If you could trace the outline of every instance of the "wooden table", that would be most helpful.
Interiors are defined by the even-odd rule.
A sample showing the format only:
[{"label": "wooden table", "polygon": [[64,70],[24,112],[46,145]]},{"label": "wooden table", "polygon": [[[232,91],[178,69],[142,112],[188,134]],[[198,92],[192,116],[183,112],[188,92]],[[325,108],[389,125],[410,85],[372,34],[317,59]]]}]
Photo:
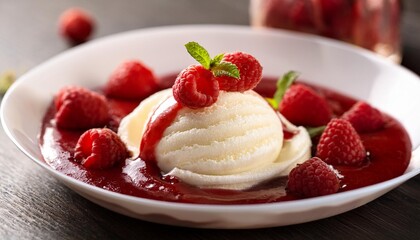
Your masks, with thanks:
[{"label": "wooden table", "polygon": [[[254,230],[205,230],[174,227],[150,223],[123,216],[98,206],[84,199],[54,179],[20,152],[6,136],[2,128],[0,134],[0,239],[174,239],[343,239],[420,239],[420,235],[417,231],[420,224],[420,175],[414,178],[382,197],[366,205],[354,210],[331,218],[293,226]],[[21,74],[47,59],[69,48],[57,33],[56,21],[61,12],[71,6],[79,6],[85,8],[95,16],[98,27],[95,38],[129,30],[163,25],[212,23],[248,25],[248,2],[243,0],[183,0],[171,1],[167,0],[85,1],[54,1],[42,0],[32,1],[16,0],[12,1],[2,0],[0,4],[0,72],[10,69]],[[420,73],[420,3],[415,0],[406,0],[402,32],[404,38],[403,51],[404,58],[403,64],[416,73]]]}]

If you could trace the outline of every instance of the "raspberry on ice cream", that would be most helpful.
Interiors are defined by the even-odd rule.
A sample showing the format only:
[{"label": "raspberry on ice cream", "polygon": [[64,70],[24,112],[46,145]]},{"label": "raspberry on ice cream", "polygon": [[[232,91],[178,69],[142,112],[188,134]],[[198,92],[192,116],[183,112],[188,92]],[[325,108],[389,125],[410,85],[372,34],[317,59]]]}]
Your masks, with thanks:
[{"label": "raspberry on ice cream", "polygon": [[252,89],[261,81],[262,75],[262,67],[257,59],[251,55],[247,53],[242,52],[226,53],[222,60],[228,62],[232,63],[236,65],[240,73],[240,77],[239,79],[227,76],[221,76],[216,78],[219,84],[221,90],[230,91],[237,91],[241,92]]},{"label": "raspberry on ice cream", "polygon": [[213,73],[209,70],[200,65],[192,65],[182,71],[177,77],[173,86],[173,94],[176,100],[183,105],[193,109],[198,108],[207,107],[211,105],[216,101],[219,94],[219,86],[218,82],[214,78]]}]

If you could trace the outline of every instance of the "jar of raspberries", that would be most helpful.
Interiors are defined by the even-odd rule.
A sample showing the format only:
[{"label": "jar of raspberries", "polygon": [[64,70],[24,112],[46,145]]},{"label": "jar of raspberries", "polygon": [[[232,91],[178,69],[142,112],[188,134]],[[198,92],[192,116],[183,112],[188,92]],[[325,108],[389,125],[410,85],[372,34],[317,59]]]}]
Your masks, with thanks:
[{"label": "jar of raspberries", "polygon": [[400,39],[400,26],[401,0],[251,0],[250,5],[250,16],[252,25],[258,27],[269,27],[280,28],[316,34],[345,41],[373,51],[397,63],[401,62]]}]

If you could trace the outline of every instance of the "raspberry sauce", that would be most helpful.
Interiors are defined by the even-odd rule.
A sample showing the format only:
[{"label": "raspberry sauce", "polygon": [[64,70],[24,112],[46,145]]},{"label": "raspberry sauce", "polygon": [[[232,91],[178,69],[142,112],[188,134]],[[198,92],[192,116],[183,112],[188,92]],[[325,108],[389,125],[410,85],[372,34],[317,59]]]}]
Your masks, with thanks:
[{"label": "raspberry sauce", "polygon": [[[155,150],[156,146],[159,142],[163,135],[163,134],[167,127],[169,127],[176,117],[178,112],[183,106],[174,100],[176,99],[171,98],[172,102],[165,101],[165,106],[159,106],[153,114],[158,116],[155,118],[152,117],[148,123],[143,137],[140,146],[142,150],[140,153],[140,159],[147,161],[155,161]],[[161,111],[159,110],[164,109]]]},{"label": "raspberry sauce", "polygon": [[[127,160],[123,163],[110,169],[100,170],[88,170],[73,160],[74,148],[79,137],[84,132],[76,131],[70,131],[56,128],[54,122],[55,107],[52,103],[43,119],[40,137],[40,146],[45,162],[58,171],[86,183],[108,190],[124,194],[140,197],[166,201],[205,204],[242,204],[263,203],[293,200],[298,198],[285,192],[286,178],[278,178],[243,191],[212,189],[202,189],[183,183],[174,177],[162,175],[155,161],[144,161],[139,158],[135,160]],[[376,132],[361,135],[362,142],[369,153],[369,157],[363,165],[359,167],[333,166],[342,174],[340,191],[345,191],[381,182],[398,176],[404,173],[409,163],[411,155],[411,144],[408,135],[400,123],[390,116],[386,116],[386,123],[384,128]],[[357,100],[327,89],[314,86],[311,86],[328,100],[335,116],[339,116],[351,107]],[[157,144],[165,129],[172,122],[181,106],[175,103],[163,113],[162,118],[154,120],[161,130],[144,139],[144,146],[152,146]],[[120,120],[134,109],[139,103],[114,99],[108,99],[111,108],[113,117],[108,126],[113,129],[117,128]],[[275,91],[275,81],[262,81],[255,90],[265,97],[271,97]],[[171,86],[176,76],[172,75],[161,79],[161,90]],[[148,149],[143,155],[148,159],[153,159],[153,154]],[[312,140],[314,150],[318,140],[315,136]]]}]

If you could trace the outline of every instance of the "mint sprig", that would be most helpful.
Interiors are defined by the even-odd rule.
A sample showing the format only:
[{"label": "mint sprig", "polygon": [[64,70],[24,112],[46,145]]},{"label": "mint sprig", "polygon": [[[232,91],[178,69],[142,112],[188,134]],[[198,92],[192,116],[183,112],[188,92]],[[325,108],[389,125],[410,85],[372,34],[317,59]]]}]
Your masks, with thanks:
[{"label": "mint sprig", "polygon": [[235,64],[228,62],[222,61],[224,54],[219,54],[212,58],[206,49],[196,42],[188,42],[185,46],[189,54],[205,68],[211,71],[215,77],[223,76],[227,76],[239,79],[240,75],[239,70]]},{"label": "mint sprig", "polygon": [[211,58],[207,50],[196,42],[188,42],[185,46],[189,54],[203,66],[204,68],[209,69],[210,69]]},{"label": "mint sprig", "polygon": [[289,71],[280,78],[278,80],[276,84],[276,91],[274,94],[273,98],[268,98],[266,99],[269,104],[275,109],[278,109],[280,103],[283,98],[285,93],[287,90],[297,78],[299,75],[299,73],[295,71]]},{"label": "mint sprig", "polygon": [[210,68],[216,66],[221,63],[222,60],[224,56],[224,53],[222,53],[217,55],[211,60],[210,67]]},{"label": "mint sprig", "polygon": [[220,63],[216,65],[211,69],[215,77],[223,76],[227,76],[239,79],[240,76],[239,71],[236,65],[232,63],[228,62],[220,62]]}]

